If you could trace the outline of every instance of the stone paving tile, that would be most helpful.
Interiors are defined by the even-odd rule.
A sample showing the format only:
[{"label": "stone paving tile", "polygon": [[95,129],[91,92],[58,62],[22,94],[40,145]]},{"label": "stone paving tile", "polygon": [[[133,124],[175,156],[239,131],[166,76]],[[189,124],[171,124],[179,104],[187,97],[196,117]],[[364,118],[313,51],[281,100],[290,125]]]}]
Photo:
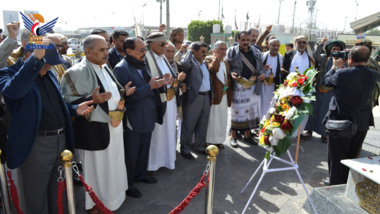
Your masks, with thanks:
[{"label": "stone paving tile", "polygon": [[[183,200],[199,181],[207,163],[207,156],[195,153],[196,159],[192,161],[184,160],[177,151],[176,170],[160,169],[156,176],[158,184],[135,183],[144,196],[139,199],[127,197],[124,203],[115,213],[120,214],[128,213],[135,214],[156,214],[167,213],[174,208]],[[264,158],[265,150],[257,146],[251,146],[239,141],[239,148],[229,148],[228,137],[225,143],[225,149],[221,150],[217,158],[214,197],[214,214],[236,214],[242,212],[262,172],[261,170],[243,194],[239,193]],[[278,172],[268,173],[264,178],[246,213],[307,213],[302,208],[302,204],[308,198],[295,172],[291,171]],[[321,180],[328,177],[327,162],[327,144],[323,144],[320,140],[320,136],[314,135],[312,139],[300,144],[304,151],[299,151],[299,171],[309,192],[314,188],[323,186]],[[376,107],[374,112],[376,124],[376,129],[370,128],[363,146],[362,156],[380,154],[379,132],[380,122],[380,108]],[[181,213],[186,214],[193,214],[204,213],[205,199],[205,189],[189,203],[189,206]],[[77,213],[84,214],[84,192],[82,188],[76,187]],[[292,145],[289,150],[294,158],[296,147]],[[272,167],[280,167],[284,164],[273,162]],[[287,156],[281,157],[287,160]],[[295,138],[292,143],[295,144]]]}]

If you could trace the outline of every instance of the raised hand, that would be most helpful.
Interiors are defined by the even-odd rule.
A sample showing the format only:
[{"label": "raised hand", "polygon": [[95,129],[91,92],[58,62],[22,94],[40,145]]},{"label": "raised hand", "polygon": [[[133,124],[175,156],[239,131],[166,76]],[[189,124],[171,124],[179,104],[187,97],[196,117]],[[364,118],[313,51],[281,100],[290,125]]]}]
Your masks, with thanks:
[{"label": "raised hand", "polygon": [[128,87],[133,83],[130,81],[125,85],[126,96],[130,96],[131,95],[135,92],[136,86],[132,87]]},{"label": "raised hand", "polygon": [[237,80],[238,80],[242,77],[238,76],[238,74],[236,72],[232,72],[231,75],[232,79]]},{"label": "raised hand", "polygon": [[88,106],[93,103],[95,102],[92,100],[89,101],[84,102],[80,104],[79,104],[78,108],[76,110],[77,115],[84,116],[88,115],[92,112],[94,108],[93,106]]},{"label": "raised hand", "polygon": [[154,77],[150,79],[149,84],[151,88],[152,89],[156,89],[162,87],[164,84],[164,79],[157,79],[160,77]]},{"label": "raised hand", "polygon": [[20,22],[12,22],[7,24],[7,28],[9,35],[9,37],[15,40],[16,40],[17,34],[18,36],[20,26]]},{"label": "raised hand", "polygon": [[186,73],[182,72],[181,71],[178,75],[178,79],[179,81],[183,81],[186,77]]},{"label": "raised hand", "polygon": [[171,84],[173,80],[172,76],[168,73],[164,74],[163,78],[164,82],[163,85],[167,85]]},{"label": "raised hand", "polygon": [[100,104],[105,102],[111,98],[112,97],[112,93],[110,92],[98,93],[100,88],[100,86],[98,86],[92,93],[92,99],[94,102],[94,104]]}]

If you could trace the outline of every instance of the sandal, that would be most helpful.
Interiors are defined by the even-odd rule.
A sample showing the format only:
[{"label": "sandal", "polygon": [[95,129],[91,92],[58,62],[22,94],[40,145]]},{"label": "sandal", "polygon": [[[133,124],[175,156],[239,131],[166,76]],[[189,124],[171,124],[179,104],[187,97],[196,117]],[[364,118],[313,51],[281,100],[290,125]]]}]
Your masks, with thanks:
[{"label": "sandal", "polygon": [[328,137],[326,136],[321,136],[321,139],[322,143],[327,143],[328,141]]},{"label": "sandal", "polygon": [[303,141],[310,140],[312,136],[312,131],[308,131],[300,135],[300,140]]}]

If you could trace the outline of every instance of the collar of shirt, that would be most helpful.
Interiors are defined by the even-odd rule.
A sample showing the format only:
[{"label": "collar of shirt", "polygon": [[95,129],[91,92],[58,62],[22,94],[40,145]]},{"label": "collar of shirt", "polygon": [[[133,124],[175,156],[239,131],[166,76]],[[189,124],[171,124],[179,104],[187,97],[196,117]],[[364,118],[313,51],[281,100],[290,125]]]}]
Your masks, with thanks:
[{"label": "collar of shirt", "polygon": [[113,48],[117,55],[120,59],[123,59],[123,56],[116,50],[115,45]]},{"label": "collar of shirt", "polygon": [[102,70],[106,64],[104,64],[100,66],[93,63],[89,61],[88,61],[94,69],[95,71],[98,70]]}]

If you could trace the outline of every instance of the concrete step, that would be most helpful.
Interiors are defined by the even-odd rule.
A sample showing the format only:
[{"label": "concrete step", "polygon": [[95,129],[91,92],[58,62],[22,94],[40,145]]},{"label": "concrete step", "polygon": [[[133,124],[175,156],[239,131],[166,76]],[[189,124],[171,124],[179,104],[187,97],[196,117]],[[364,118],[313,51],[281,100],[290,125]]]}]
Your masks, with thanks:
[{"label": "concrete step", "polygon": [[[319,214],[351,214],[368,213],[357,204],[352,201],[352,200],[345,196],[345,191],[346,185],[344,184],[342,185],[337,185],[326,187],[322,187],[314,188],[311,194],[311,197]],[[304,210],[309,213],[314,213],[310,202],[306,199],[303,205]]]}]

